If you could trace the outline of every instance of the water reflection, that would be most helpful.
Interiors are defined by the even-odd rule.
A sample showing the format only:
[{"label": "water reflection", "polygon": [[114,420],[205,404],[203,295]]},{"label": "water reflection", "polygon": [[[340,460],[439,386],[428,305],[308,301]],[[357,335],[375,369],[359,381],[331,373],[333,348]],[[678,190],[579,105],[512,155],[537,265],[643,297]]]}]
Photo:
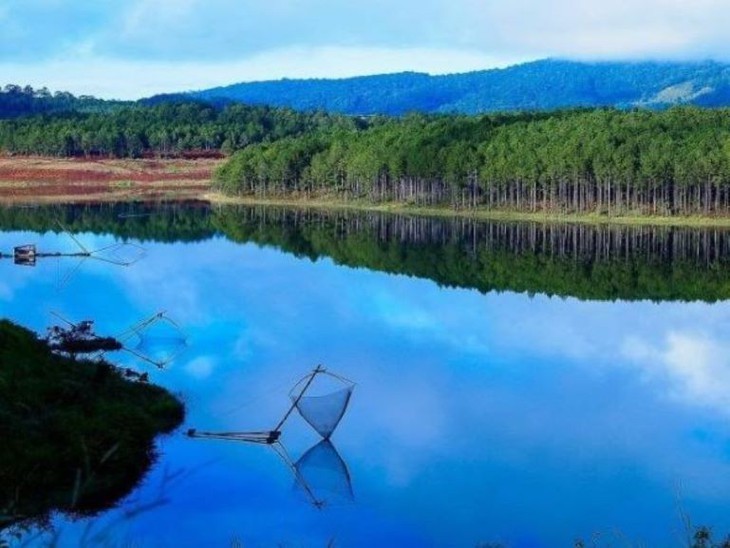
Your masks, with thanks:
[{"label": "water reflection", "polygon": [[715,301],[730,298],[730,286],[726,283],[730,270],[730,233],[728,229],[486,222],[463,219],[432,218],[374,213],[257,207],[210,207],[200,204],[149,205],[141,204],[105,204],[62,207],[0,208],[0,227],[7,229],[56,231],[59,218],[68,230],[156,241],[202,241],[222,234],[231,240],[274,246],[303,258],[331,257],[336,263],[427,278],[446,286],[472,288],[485,292],[502,290],[575,297],[592,300],[654,300]]},{"label": "water reflection", "polygon": [[[335,374],[318,365],[312,372],[298,381],[289,392],[291,404],[273,429],[261,431],[231,432],[200,432],[193,428],[187,432],[190,438],[231,441],[269,446],[292,472],[297,487],[303,492],[314,507],[321,509],[329,505],[331,496],[344,500],[353,500],[353,495],[350,474],[346,464],[331,442],[331,437],[346,413],[355,385],[352,381]],[[293,462],[282,439],[282,430],[295,410],[322,437],[321,441],[307,450],[297,462]]]},{"label": "water reflection", "polygon": [[108,334],[100,335],[94,329],[94,320],[89,319],[73,322],[53,310],[49,312],[57,324],[47,328],[46,341],[54,352],[74,358],[80,354],[93,361],[105,359],[113,360],[107,354],[123,351],[132,355],[145,364],[162,369],[171,364],[187,347],[187,341],[183,332],[177,324],[162,311],[129,327],[124,331],[113,336]]},{"label": "water reflection", "polygon": [[[141,545],[228,545],[234,537],[251,546],[287,544],[323,546],[334,537],[344,546],[470,546],[499,540],[512,546],[562,546],[594,532],[619,530],[626,538],[655,547],[681,542],[677,500],[696,523],[708,523],[722,534],[730,495],[730,432],[725,394],[730,393],[730,349],[725,342],[730,323],[730,306],[724,301],[728,291],[726,236],[698,231],[680,231],[691,245],[622,248],[624,254],[593,250],[575,254],[567,243],[563,255],[544,246],[512,254],[524,244],[478,238],[459,240],[445,220],[424,225],[418,234],[450,234],[444,247],[435,236],[401,240],[385,220],[386,238],[372,235],[377,218],[255,211],[237,217],[232,210],[164,211],[143,217],[107,220],[91,208],[71,213],[84,236],[103,244],[134,235],[146,240],[147,260],[125,269],[86,268],[61,295],[53,289],[53,272],[41,265],[33,271],[0,265],[0,313],[39,329],[46,327],[48,309],[64,310],[71,317],[95,317],[103,332],[116,332],[157,310],[165,309],[188,333],[188,350],[167,371],[150,371],[152,379],[182,394],[189,407],[189,425],[230,432],[244,425],[277,424],[289,391],[307,364],[324,362],[358,383],[357,399],[338,428],[335,443],[356,483],[357,501],[314,509],[291,491],[292,473],[266,448],[174,438],[163,441],[161,462],[134,496],[143,500],[154,494],[165,467],[197,470],[167,497],[169,504],[137,517],[118,538],[133,538]],[[298,417],[286,429],[287,450],[296,458],[320,440]],[[69,542],[80,537],[86,523],[58,520]],[[663,228],[636,241],[678,241],[677,230]],[[27,233],[0,233],[0,247],[23,238]],[[49,247],[58,236],[46,233],[36,238]],[[158,241],[151,241],[154,226],[166,226]],[[518,238],[527,227],[504,231]],[[470,229],[488,231],[488,224],[477,224]],[[533,296],[491,289],[533,292]],[[97,526],[115,518],[105,514]]]},{"label": "water reflection", "polygon": [[355,501],[349,469],[330,439],[323,439],[304,453],[293,466],[295,477],[295,486],[305,492],[311,504],[320,509],[333,504]]}]

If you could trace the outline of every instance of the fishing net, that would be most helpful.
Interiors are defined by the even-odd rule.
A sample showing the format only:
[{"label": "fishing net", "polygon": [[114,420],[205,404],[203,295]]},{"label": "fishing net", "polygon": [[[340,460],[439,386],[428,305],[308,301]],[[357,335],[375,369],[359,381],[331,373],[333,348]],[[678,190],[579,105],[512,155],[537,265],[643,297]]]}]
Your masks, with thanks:
[{"label": "fishing net", "polygon": [[341,420],[346,410],[354,388],[352,385],[327,395],[311,396],[303,395],[298,400],[294,399],[297,409],[300,414],[325,440],[329,439]]},{"label": "fishing net", "polygon": [[180,329],[173,321],[161,315],[157,320],[141,329],[136,331],[138,341],[134,349],[138,354],[159,365],[166,365],[173,361],[178,355],[184,351],[187,346],[187,340],[184,333]]},{"label": "fishing net", "polygon": [[70,264],[66,261],[58,261],[56,286],[59,291],[65,289],[72,281],[80,270],[91,261],[104,263],[122,267],[127,267],[132,265],[144,258],[146,251],[141,247],[132,243],[117,243],[92,251],[88,251],[84,248],[79,252],[60,253],[56,257],[70,259]]},{"label": "fishing net", "polygon": [[354,495],[349,471],[344,461],[331,442],[325,439],[307,451],[294,465],[297,476],[295,487],[304,490],[307,495],[311,497],[316,504],[349,502],[354,499]]},{"label": "fishing net", "polygon": [[122,266],[130,266],[136,263],[145,257],[146,253],[144,248],[136,244],[129,242],[115,243],[108,246],[91,252],[92,258],[106,262]]}]

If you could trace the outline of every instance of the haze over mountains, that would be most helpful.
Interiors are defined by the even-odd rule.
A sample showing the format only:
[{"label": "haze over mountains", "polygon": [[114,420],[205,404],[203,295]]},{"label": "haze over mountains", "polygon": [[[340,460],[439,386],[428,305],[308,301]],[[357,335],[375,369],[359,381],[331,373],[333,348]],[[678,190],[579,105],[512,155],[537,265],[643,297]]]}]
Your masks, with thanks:
[{"label": "haze over mountains", "polygon": [[[475,114],[488,112],[610,106],[622,108],[640,107],[661,108],[684,104],[712,107],[730,106],[730,64],[711,61],[697,62],[598,62],[592,63],[555,60],[542,60],[505,68],[466,73],[434,76],[422,73],[409,72],[340,79],[283,80],[243,83],[199,91],[165,94],[140,100],[138,104],[147,105],[174,102],[203,101],[221,105],[233,103],[287,107],[302,111],[320,110],[353,115],[399,115],[410,112]],[[85,96],[77,97],[65,92],[51,92],[8,84],[0,93],[0,118],[15,118],[35,114],[49,114],[67,112],[106,112],[136,103],[123,101],[106,101]]]},{"label": "haze over mountains", "polygon": [[410,72],[333,80],[323,79],[289,80],[243,83],[184,94],[189,97],[217,102],[229,101],[292,107],[298,110],[318,109],[349,114],[402,114],[410,111],[470,114],[484,112],[522,110],[546,110],[568,107],[616,106],[621,108],[639,106],[660,108],[678,104],[690,104],[713,107],[730,105],[730,65],[713,61],[699,62],[601,62],[591,63],[555,60],[540,60],[507,68],[438,76]]}]

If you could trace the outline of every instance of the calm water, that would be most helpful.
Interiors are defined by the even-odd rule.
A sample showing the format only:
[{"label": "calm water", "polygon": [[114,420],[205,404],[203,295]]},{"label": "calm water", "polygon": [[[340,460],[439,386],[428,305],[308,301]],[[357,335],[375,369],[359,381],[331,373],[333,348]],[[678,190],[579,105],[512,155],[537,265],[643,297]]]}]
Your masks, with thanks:
[{"label": "calm water", "polygon": [[[686,537],[680,514],[727,534],[730,481],[730,256],[727,232],[634,229],[620,230],[417,220],[400,217],[327,215],[273,210],[209,210],[203,207],[127,211],[123,207],[3,210],[0,252],[30,241],[47,250],[74,249],[70,237],[48,231],[59,217],[88,248],[99,248],[125,237],[145,247],[146,257],[127,269],[96,261],[48,260],[31,269],[0,260],[0,315],[41,332],[52,322],[51,310],[73,319],[96,318],[98,332],[114,333],[159,310],[165,310],[187,333],[188,347],[165,372],[150,371],[153,381],[181,394],[189,409],[184,430],[159,442],[161,457],[142,484],[116,509],[95,518],[76,521],[56,516],[53,533],[25,537],[32,546],[55,539],[58,545],[227,546],[236,541],[248,546],[473,546],[496,541],[512,546],[571,546],[574,539],[599,534],[605,544],[629,540],[653,546],[681,545]],[[240,430],[272,427],[287,406],[287,390],[318,362],[358,383],[349,409],[332,441],[349,471],[354,500],[342,495],[342,478],[329,478],[320,491],[329,504],[317,510],[294,485],[292,473],[269,447],[189,439],[182,434],[185,429]],[[320,440],[299,416],[284,428],[283,443],[294,461]]]}]

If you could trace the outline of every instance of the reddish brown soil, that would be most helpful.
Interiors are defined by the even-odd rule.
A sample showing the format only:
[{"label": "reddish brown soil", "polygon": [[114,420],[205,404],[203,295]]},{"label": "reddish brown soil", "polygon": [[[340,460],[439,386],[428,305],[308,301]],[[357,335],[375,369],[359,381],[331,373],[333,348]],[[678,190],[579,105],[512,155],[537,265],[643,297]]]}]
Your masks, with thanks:
[{"label": "reddish brown soil", "polygon": [[209,191],[213,171],[222,161],[218,159],[126,160],[100,160],[0,157],[0,202],[67,201],[142,199],[161,197],[180,199],[197,198]]}]

